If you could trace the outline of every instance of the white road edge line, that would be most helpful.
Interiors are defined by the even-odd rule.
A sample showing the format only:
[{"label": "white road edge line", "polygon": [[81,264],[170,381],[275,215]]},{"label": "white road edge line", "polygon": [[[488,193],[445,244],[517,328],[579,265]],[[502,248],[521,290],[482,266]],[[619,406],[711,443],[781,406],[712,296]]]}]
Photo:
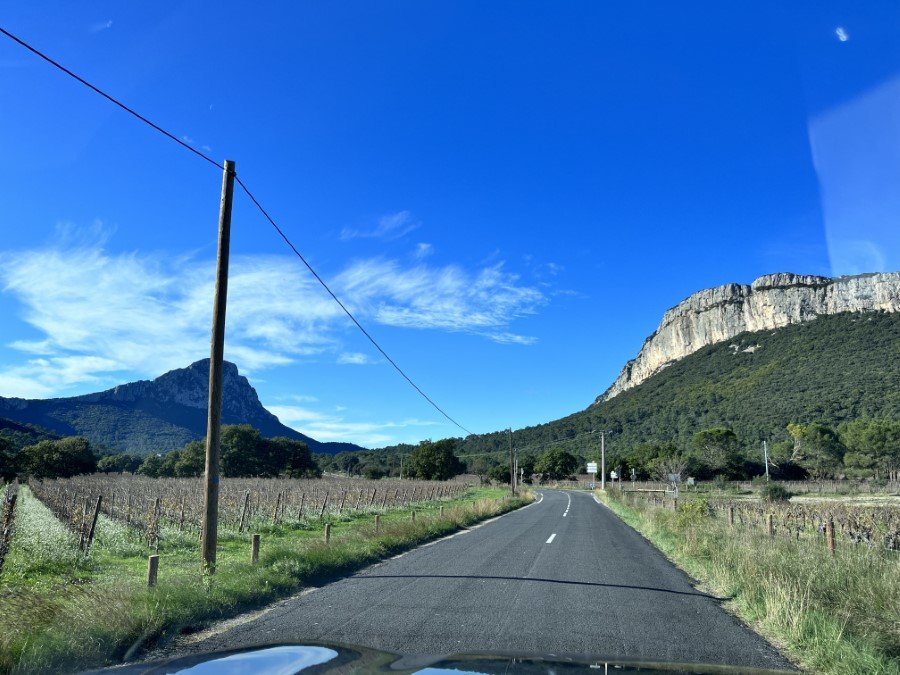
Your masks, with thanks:
[{"label": "white road edge line", "polygon": [[556,536],[556,533],[553,533],[548,539],[546,542],[546,544],[551,544]]}]

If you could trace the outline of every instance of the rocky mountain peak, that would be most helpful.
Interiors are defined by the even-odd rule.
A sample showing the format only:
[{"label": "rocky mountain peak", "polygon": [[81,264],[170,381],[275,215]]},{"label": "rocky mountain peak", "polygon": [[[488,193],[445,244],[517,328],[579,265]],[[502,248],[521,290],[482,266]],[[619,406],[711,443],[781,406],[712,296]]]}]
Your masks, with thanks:
[{"label": "rocky mountain peak", "polygon": [[605,401],[639,384],[672,363],[708,345],[728,340],[743,332],[769,330],[813,319],[824,314],[876,311],[900,312],[900,272],[890,273],[875,273],[832,278],[819,276],[782,273],[763,275],[749,285],[733,283],[703,290],[693,294],[665,313],[657,330],[646,339],[636,358],[628,362],[614,383],[596,402]]}]

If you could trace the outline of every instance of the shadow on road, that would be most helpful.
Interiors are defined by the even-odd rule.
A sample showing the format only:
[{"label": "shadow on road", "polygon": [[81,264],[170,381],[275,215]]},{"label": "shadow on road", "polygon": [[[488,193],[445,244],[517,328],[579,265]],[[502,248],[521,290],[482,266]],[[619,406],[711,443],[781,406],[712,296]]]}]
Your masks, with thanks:
[{"label": "shadow on road", "polygon": [[720,598],[697,591],[679,591],[661,588],[593,582],[572,581],[542,578],[499,576],[465,575],[432,575],[428,574],[408,575],[397,574],[395,575],[357,575],[351,578],[355,580],[382,579],[460,579],[518,581],[570,585],[592,587],[639,590],[680,595],[701,597],[720,602],[726,601],[731,598]]}]

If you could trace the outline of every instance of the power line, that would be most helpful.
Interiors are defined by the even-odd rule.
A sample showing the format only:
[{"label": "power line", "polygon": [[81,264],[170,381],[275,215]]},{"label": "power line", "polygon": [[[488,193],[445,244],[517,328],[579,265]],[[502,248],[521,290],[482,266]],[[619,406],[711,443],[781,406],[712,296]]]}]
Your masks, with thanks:
[{"label": "power line", "polygon": [[219,163],[153,122],[117,99],[100,89],[36,48],[1,27],[0,32],[31,52],[100,95],[154,129],[219,169],[221,168]]},{"label": "power line", "polygon": [[[433,401],[397,364],[362,325],[299,251],[240,178],[235,172],[235,179],[245,193],[314,277],[377,350],[406,381],[434,408],[449,421],[471,436],[472,432],[458,422]],[[133,109],[64,66],[60,63],[0,26],[1,33],[85,86],[152,128],[217,168],[221,169],[219,163]]]},{"label": "power line", "polygon": [[473,434],[448,414],[429,397],[400,367],[386,352],[372,336],[362,325],[303,256],[243,182],[240,177],[236,176],[238,184],[295,254],[300,259],[310,272],[371,343],[387,360],[400,375],[432,406],[448,420],[471,436]]}]

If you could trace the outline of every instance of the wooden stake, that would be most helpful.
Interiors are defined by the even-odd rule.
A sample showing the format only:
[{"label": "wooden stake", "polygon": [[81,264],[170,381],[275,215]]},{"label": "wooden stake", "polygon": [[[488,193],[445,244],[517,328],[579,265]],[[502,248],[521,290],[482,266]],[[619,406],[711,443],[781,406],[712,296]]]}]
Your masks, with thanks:
[{"label": "wooden stake", "polygon": [[90,525],[85,548],[85,556],[89,555],[95,532],[96,525],[100,511],[102,500],[102,495],[98,495]]},{"label": "wooden stake", "polygon": [[248,489],[245,494],[245,497],[239,523],[239,532],[243,532],[246,522],[246,518],[248,513],[250,497],[250,492]]},{"label": "wooden stake", "polygon": [[766,515],[767,532],[769,536],[774,536],[774,531],[773,514],[770,513]]},{"label": "wooden stake", "polygon": [[376,535],[379,535],[381,531],[381,518],[380,514],[376,514],[375,517],[375,531]]},{"label": "wooden stake", "polygon": [[326,544],[330,543],[331,533],[331,523],[326,523],[325,526],[324,532],[325,542]]},{"label": "wooden stake", "polygon": [[830,554],[833,555],[835,554],[835,543],[834,522],[832,518],[829,518],[826,522],[826,536],[827,544]]},{"label": "wooden stake", "polygon": [[159,560],[159,555],[150,555],[148,559],[147,584],[148,587],[154,587],[157,583]]},{"label": "wooden stake", "polygon": [[729,526],[733,527],[734,525],[734,507],[729,505],[728,510],[728,520]]},{"label": "wooden stake", "polygon": [[251,564],[257,564],[259,559],[260,541],[260,534],[253,534],[251,540]]},{"label": "wooden stake", "polygon": [[232,160],[226,160],[224,164],[219,219],[216,281],[213,311],[210,361],[209,370],[208,421],[207,428],[204,484],[204,513],[202,529],[202,559],[204,571],[211,574],[215,572],[218,520],[220,434],[222,399],[222,373],[224,353],[225,322],[226,314],[231,221],[235,164]]}]

